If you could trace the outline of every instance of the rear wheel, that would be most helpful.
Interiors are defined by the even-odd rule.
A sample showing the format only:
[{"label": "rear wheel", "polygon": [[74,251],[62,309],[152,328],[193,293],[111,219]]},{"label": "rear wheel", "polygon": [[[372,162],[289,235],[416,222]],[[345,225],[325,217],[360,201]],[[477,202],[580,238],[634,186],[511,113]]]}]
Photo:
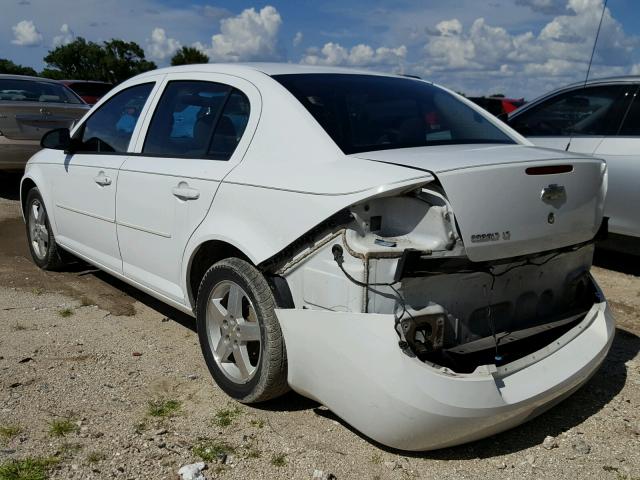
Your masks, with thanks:
[{"label": "rear wheel", "polygon": [[197,328],[202,351],[211,374],[220,388],[230,396],[244,403],[253,403],[272,399],[288,391],[286,353],[281,331],[274,310],[276,306],[275,300],[267,281],[257,269],[245,261],[238,258],[229,258],[216,263],[205,274],[199,288],[197,304]]},{"label": "rear wheel", "polygon": [[27,194],[25,213],[26,220],[27,234],[30,252],[35,263],[41,268],[47,270],[58,269],[64,264],[52,230],[44,203],[38,189],[33,187]]}]

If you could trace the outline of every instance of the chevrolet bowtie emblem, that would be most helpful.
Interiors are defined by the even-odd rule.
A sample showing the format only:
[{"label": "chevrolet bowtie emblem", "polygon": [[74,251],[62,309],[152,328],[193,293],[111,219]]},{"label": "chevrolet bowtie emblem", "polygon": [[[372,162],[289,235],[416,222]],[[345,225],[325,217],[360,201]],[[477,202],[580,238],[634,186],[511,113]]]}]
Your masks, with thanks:
[{"label": "chevrolet bowtie emblem", "polygon": [[546,201],[554,201],[561,200],[566,198],[566,191],[564,186],[556,184],[550,184],[550,185],[542,189],[541,194],[541,200]]}]

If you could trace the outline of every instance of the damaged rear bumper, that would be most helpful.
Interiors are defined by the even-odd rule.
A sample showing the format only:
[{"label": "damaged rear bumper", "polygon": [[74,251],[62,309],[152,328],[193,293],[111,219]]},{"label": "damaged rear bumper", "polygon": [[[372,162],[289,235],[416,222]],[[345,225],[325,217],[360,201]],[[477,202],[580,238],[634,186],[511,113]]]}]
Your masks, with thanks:
[{"label": "damaged rear bumper", "polygon": [[304,309],[276,309],[285,339],[288,359],[288,382],[294,390],[325,405],[341,418],[372,439],[393,448],[416,451],[440,448],[476,440],[505,430],[522,423],[543,412],[565,398],[585,383],[603,362],[614,337],[615,323],[606,302],[594,303],[582,321],[547,347],[517,361],[497,369],[493,366],[481,367],[471,374],[456,374],[405,355],[399,348],[392,315],[335,312]]}]

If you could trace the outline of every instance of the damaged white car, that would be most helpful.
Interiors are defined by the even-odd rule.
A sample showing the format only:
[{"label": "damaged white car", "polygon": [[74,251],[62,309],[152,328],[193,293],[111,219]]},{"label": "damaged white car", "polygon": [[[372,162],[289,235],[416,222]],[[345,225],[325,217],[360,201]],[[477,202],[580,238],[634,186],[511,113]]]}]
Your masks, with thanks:
[{"label": "damaged white car", "polygon": [[601,224],[606,187],[606,165],[598,159],[536,148],[519,135],[457,94],[420,79],[347,70],[272,64],[247,65],[195,65],[152,71],[123,83],[101,100],[72,132],[61,128],[44,136],[43,149],[29,161],[20,191],[33,260],[42,268],[59,268],[67,251],[195,317],[204,357],[217,384],[232,397],[247,403],[275,398],[290,389],[320,402],[364,434],[387,446],[410,450],[434,449],[478,439],[522,423],[556,404],[586,382],[605,358],[614,336],[614,321],[590,272],[594,240]]}]

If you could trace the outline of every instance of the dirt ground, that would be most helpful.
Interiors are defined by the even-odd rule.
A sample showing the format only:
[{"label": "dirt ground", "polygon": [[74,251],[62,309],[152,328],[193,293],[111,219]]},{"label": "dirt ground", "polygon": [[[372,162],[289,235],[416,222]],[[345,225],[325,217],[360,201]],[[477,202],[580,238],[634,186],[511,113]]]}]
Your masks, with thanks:
[{"label": "dirt ground", "polygon": [[206,458],[206,478],[239,479],[311,479],[316,469],[340,479],[475,478],[576,478],[625,479],[640,478],[640,264],[639,259],[598,252],[594,271],[617,316],[618,330],[611,352],[600,370],[584,388],[545,414],[511,431],[474,443],[438,451],[409,455],[382,447],[359,435],[321,406],[292,393],[260,407],[243,406],[229,400],[213,383],[202,359],[192,319],[86,265],[75,265],[65,272],[49,273],[36,269],[29,256],[17,201],[17,178],[6,181],[0,190],[0,480],[16,478],[5,469],[14,459],[41,458],[51,479],[121,478],[126,479],[176,479],[179,467]]}]

